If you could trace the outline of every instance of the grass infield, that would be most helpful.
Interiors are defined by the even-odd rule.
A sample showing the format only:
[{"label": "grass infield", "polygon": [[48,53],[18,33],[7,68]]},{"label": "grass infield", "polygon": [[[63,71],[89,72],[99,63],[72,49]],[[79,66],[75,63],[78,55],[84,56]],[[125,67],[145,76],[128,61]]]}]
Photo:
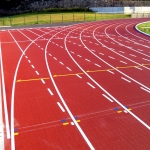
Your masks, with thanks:
[{"label": "grass infield", "polygon": [[144,32],[150,35],[150,22],[146,22],[148,23],[144,23],[137,26],[137,28],[143,32]]}]

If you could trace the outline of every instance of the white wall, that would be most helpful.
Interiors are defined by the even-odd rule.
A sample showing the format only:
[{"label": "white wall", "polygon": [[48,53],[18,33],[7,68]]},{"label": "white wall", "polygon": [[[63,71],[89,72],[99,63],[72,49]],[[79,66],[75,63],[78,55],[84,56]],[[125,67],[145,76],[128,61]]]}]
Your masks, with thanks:
[{"label": "white wall", "polygon": [[101,13],[122,13],[126,14],[137,13],[150,13],[150,7],[91,7],[90,9],[96,12]]}]

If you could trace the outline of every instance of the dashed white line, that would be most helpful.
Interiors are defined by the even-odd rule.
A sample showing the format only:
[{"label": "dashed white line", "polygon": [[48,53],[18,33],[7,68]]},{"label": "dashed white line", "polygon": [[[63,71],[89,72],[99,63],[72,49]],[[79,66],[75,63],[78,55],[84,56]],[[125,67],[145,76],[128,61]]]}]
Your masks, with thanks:
[{"label": "dashed white line", "polygon": [[150,61],[150,60],[143,58],[142,57],[143,60]]},{"label": "dashed white line", "polygon": [[142,87],[140,87],[141,89],[149,93],[150,93],[150,91]]},{"label": "dashed white line", "polygon": [[123,53],[124,53],[126,52],[120,51],[118,52]]},{"label": "dashed white line", "polygon": [[44,85],[45,83],[45,82],[42,78],[41,80]]},{"label": "dashed white line", "polygon": [[136,68],[140,70],[142,70],[142,68],[136,66],[135,68]]},{"label": "dashed white line", "polygon": [[76,75],[77,77],[82,78],[82,77],[77,74]]},{"label": "dashed white line", "polygon": [[109,70],[107,70],[109,73],[113,74],[115,73]]},{"label": "dashed white line", "polygon": [[72,55],[73,54],[75,53],[71,51]]},{"label": "dashed white line", "polygon": [[27,56],[24,57],[29,58]]},{"label": "dashed white line", "polygon": [[56,57],[52,57],[56,60],[58,59]]},{"label": "dashed white line", "polygon": [[38,71],[35,71],[37,75],[39,75]]},{"label": "dashed white line", "polygon": [[72,71],[69,67],[65,67],[70,71]]},{"label": "dashed white line", "polygon": [[85,60],[89,62],[91,61],[87,59],[86,59]]},{"label": "dashed white line", "polygon": [[52,95],[53,95],[52,91],[48,88],[47,87],[48,92]]},{"label": "dashed white line", "polygon": [[115,58],[111,56],[107,56],[110,57],[108,58],[115,59]]},{"label": "dashed white line", "polygon": [[109,98],[109,97],[104,94],[102,94],[103,96],[111,102],[113,102],[113,100]]},{"label": "dashed white line", "polygon": [[58,62],[62,65],[65,65],[61,62]]},{"label": "dashed white line", "polygon": [[95,88],[93,85],[88,82],[86,83],[93,88]]},{"label": "dashed white line", "polygon": [[30,62],[32,61],[28,60],[29,63],[32,63]]},{"label": "dashed white line", "polygon": [[53,56],[50,54],[49,52],[49,56]]},{"label": "dashed white line", "polygon": [[83,56],[77,55],[78,57],[82,57]]},{"label": "dashed white line", "polygon": [[101,67],[101,66],[95,63],[93,64],[99,67]]},{"label": "dashed white line", "polygon": [[127,64],[127,63],[123,61],[119,61],[122,63]]},{"label": "dashed white line", "polygon": [[104,54],[99,52],[99,54],[104,55]]},{"label": "dashed white line", "polygon": [[32,65],[31,66],[32,68],[36,68]]},{"label": "dashed white line", "polygon": [[130,56],[137,57],[135,55],[131,54],[130,55]]},{"label": "dashed white line", "polygon": [[131,81],[123,77],[121,77],[122,79],[130,83],[131,83]]},{"label": "dashed white line", "polygon": [[138,49],[136,50],[142,51],[144,50]]},{"label": "dashed white line", "polygon": [[57,103],[58,105],[62,111],[63,112],[65,112],[64,108],[62,106],[58,101]]},{"label": "dashed white line", "polygon": [[97,43],[95,43],[95,45],[100,45]]}]

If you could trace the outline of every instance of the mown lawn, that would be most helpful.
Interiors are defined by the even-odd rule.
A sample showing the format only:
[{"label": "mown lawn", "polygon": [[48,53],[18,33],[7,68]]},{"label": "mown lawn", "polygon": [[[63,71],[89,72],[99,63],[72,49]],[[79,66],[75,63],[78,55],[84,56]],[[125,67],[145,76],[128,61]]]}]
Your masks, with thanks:
[{"label": "mown lawn", "polygon": [[150,22],[146,22],[148,23],[144,23],[137,26],[137,28],[143,32],[148,33],[146,34],[150,34]]}]

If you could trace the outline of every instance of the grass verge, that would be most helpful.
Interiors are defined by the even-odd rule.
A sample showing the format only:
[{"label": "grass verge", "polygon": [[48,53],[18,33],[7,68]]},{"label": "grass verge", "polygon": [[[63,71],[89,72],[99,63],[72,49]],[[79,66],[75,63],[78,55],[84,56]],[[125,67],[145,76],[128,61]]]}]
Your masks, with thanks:
[{"label": "grass verge", "polygon": [[131,16],[132,15],[122,14],[100,14],[92,12],[82,12],[76,13],[78,12],[70,13],[49,13],[48,15],[47,11],[44,15],[44,13],[33,13],[17,15],[9,17],[0,18],[0,26],[20,26],[25,25],[42,24],[47,24],[67,22],[80,22],[89,21],[106,20],[113,19],[130,18]]},{"label": "grass verge", "polygon": [[145,32],[145,33],[150,35],[150,22],[146,22],[148,23],[144,23],[137,26],[137,27],[140,31]]}]

